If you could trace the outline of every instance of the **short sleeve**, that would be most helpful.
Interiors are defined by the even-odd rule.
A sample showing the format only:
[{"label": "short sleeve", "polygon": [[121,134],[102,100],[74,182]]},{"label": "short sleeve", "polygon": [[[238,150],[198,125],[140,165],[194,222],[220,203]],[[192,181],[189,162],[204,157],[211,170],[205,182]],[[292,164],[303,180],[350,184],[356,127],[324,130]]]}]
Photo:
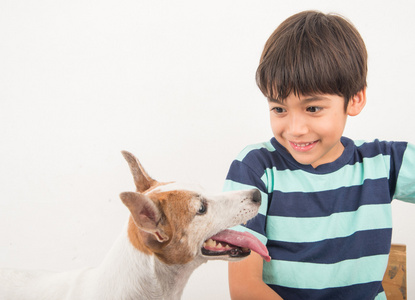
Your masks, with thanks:
[{"label": "short sleeve", "polygon": [[415,145],[407,144],[407,145],[402,157],[402,161],[399,170],[396,182],[396,186],[395,191],[394,198],[400,200],[407,202],[415,203]]}]

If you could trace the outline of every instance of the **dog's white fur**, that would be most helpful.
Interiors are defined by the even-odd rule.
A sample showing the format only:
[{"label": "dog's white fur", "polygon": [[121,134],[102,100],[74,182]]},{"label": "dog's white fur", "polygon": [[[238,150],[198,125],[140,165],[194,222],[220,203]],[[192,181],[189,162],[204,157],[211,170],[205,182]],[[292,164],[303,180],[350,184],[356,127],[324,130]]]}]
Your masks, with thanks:
[{"label": "dog's white fur", "polygon": [[127,152],[123,152],[132,172],[137,191],[122,193],[120,197],[131,213],[130,218],[121,234],[100,266],[93,268],[76,271],[58,273],[43,271],[0,270],[0,299],[5,300],[46,300],[67,299],[80,300],[179,299],[188,280],[195,268],[210,259],[240,260],[229,256],[206,256],[202,254],[203,243],[212,236],[225,229],[247,221],[257,214],[259,206],[258,191],[254,190],[224,193],[216,196],[209,196],[197,189],[183,186],[176,183],[161,184],[149,177],[135,157]]}]

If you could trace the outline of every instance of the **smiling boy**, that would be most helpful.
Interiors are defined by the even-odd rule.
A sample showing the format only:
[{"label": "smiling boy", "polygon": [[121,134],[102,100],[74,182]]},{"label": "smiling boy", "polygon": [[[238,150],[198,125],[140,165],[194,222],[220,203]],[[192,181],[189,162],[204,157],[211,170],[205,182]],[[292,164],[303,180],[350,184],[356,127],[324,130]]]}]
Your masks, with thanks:
[{"label": "smiling boy", "polygon": [[415,203],[415,147],[405,142],[358,142],[342,136],[348,116],[357,116],[366,104],[367,53],[363,40],[353,25],[340,16],[307,10],[290,17],[277,28],[265,45],[257,72],[257,84],[268,100],[271,126],[274,137],[268,142],[246,147],[231,165],[224,190],[258,188],[262,195],[262,205],[259,215],[238,229],[252,232],[267,246],[272,260],[268,263],[253,253],[244,261],[229,264],[229,280],[232,299],[377,299],[386,299],[381,283],[387,264],[392,232],[391,207],[392,198]]}]

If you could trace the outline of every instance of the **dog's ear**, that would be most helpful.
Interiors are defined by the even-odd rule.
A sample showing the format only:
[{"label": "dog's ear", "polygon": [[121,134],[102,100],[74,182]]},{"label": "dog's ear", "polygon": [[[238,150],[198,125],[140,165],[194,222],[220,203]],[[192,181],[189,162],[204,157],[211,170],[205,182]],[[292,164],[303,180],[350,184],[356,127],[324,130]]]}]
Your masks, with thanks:
[{"label": "dog's ear", "polygon": [[156,181],[149,176],[141,165],[138,159],[132,154],[126,151],[122,151],[122,154],[128,163],[131,172],[133,176],[135,185],[137,190],[137,192],[143,192],[147,190],[153,185],[157,183],[157,181]]},{"label": "dog's ear", "polygon": [[153,234],[159,242],[166,242],[170,238],[163,230],[159,225],[161,217],[161,213],[153,201],[144,195],[139,193],[133,192],[125,192],[120,194],[120,198],[130,211],[132,215],[134,221],[138,228],[146,232]]}]

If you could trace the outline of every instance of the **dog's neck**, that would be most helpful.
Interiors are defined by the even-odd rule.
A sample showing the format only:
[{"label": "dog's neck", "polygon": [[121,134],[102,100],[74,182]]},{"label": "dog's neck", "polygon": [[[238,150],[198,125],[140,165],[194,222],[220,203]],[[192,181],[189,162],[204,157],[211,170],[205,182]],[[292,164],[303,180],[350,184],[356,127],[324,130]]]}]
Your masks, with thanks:
[{"label": "dog's neck", "polygon": [[[105,299],[106,295],[113,295],[113,299],[180,299],[186,284],[190,276],[197,267],[207,261],[203,258],[198,258],[186,264],[178,265],[168,265],[159,260],[156,256],[144,253],[136,249],[131,243],[126,230],[124,230],[99,268],[97,281],[100,282],[102,297],[101,299]],[[115,282],[118,286],[113,286]]]},{"label": "dog's neck", "polygon": [[156,258],[154,260],[154,269],[158,282],[163,293],[164,299],[180,299],[187,282],[190,276],[196,268],[207,260],[201,258],[197,258],[189,263],[181,265],[167,265]]}]

